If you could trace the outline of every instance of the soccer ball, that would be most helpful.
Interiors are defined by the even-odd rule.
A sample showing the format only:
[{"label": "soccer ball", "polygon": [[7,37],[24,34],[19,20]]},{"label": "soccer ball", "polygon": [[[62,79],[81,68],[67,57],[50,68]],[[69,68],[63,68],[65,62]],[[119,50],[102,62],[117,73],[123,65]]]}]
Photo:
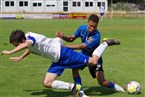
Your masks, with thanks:
[{"label": "soccer ball", "polygon": [[127,85],[127,90],[129,94],[139,94],[141,89],[141,88],[140,84],[136,81],[130,81]]}]

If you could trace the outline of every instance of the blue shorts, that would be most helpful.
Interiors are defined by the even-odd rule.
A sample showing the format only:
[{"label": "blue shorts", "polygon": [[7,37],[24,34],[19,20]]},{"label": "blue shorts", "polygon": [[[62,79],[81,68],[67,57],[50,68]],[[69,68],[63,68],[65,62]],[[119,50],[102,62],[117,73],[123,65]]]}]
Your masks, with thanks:
[{"label": "blue shorts", "polygon": [[105,13],[100,13],[101,16],[105,15],[103,14]]},{"label": "blue shorts", "polygon": [[71,49],[66,47],[62,47],[61,50],[60,58],[58,62],[56,63],[52,63],[52,64],[48,70],[48,72],[57,74],[59,76],[61,75],[65,68],[81,68],[87,65],[89,60],[89,56],[87,56],[79,52],[77,52]]}]

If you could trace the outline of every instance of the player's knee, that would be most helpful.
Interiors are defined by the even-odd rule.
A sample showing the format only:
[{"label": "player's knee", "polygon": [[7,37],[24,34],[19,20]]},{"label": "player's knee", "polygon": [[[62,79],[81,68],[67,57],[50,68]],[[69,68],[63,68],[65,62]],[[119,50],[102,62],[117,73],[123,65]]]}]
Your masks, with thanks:
[{"label": "player's knee", "polygon": [[105,86],[104,85],[102,81],[100,81],[97,83],[101,86]]},{"label": "player's knee", "polygon": [[51,83],[53,82],[44,81],[43,84],[43,86],[47,88],[51,88]]},{"label": "player's knee", "polygon": [[98,63],[98,58],[97,60],[93,58],[90,59],[90,64],[94,66],[95,65]]}]

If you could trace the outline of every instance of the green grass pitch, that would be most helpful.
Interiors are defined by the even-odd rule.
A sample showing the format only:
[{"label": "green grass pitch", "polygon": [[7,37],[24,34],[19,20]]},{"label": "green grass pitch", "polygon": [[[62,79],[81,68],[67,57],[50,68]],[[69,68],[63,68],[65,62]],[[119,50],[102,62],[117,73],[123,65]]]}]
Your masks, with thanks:
[{"label": "green grass pitch", "polygon": [[[116,93],[111,90],[104,87],[100,87],[97,81],[91,77],[87,68],[80,72],[82,79],[84,90],[87,95],[91,97],[144,97],[145,91],[145,74],[144,76],[145,68],[144,60],[145,60],[144,53],[145,55],[144,49],[144,45],[145,41],[144,38],[145,36],[144,31],[145,27],[144,23],[144,19],[105,19],[99,23],[98,28],[101,33],[102,38],[114,38],[118,39],[121,43],[121,45],[108,47],[103,56],[104,64],[103,62],[104,71],[106,78],[112,81],[117,83],[123,87],[125,87],[128,82],[133,80],[138,81],[141,85],[141,94],[137,95],[129,95],[127,92],[123,93]],[[68,90],[64,90],[48,89],[43,87],[42,82],[45,74],[51,63],[51,61],[35,55],[30,55],[22,60],[21,62],[13,62],[8,58],[11,56],[18,56],[23,53],[23,51],[9,56],[6,55],[0,56],[0,97],[72,97],[72,93]],[[81,25],[87,23],[87,20],[78,19],[78,20],[69,19],[41,20],[22,20],[16,19],[18,20],[7,19],[9,20],[0,20],[0,51],[5,50],[5,49],[9,50],[13,48],[13,46],[9,44],[9,38],[11,31],[17,29],[21,29],[26,32],[26,31],[30,31],[38,33],[43,34],[49,37],[55,37],[55,32],[60,31],[64,32],[66,36],[67,35],[72,35],[75,30]],[[68,82],[73,82],[71,71],[70,69],[66,69],[62,75],[56,79],[61,80]],[[73,44],[77,44],[81,43],[79,38]],[[67,44],[72,44],[68,43],[64,42]]]}]

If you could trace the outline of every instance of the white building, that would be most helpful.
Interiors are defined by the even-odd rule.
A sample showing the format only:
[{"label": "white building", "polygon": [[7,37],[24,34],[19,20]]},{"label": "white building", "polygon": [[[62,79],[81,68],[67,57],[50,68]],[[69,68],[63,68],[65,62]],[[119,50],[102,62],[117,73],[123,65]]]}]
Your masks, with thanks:
[{"label": "white building", "polygon": [[99,6],[104,3],[105,7],[105,11],[108,11],[108,1],[106,0],[1,0],[1,6],[0,11],[3,12],[21,12],[25,13],[30,12],[30,13],[32,12],[37,13],[41,12],[48,13],[46,12],[55,13],[90,13],[99,12]]}]

